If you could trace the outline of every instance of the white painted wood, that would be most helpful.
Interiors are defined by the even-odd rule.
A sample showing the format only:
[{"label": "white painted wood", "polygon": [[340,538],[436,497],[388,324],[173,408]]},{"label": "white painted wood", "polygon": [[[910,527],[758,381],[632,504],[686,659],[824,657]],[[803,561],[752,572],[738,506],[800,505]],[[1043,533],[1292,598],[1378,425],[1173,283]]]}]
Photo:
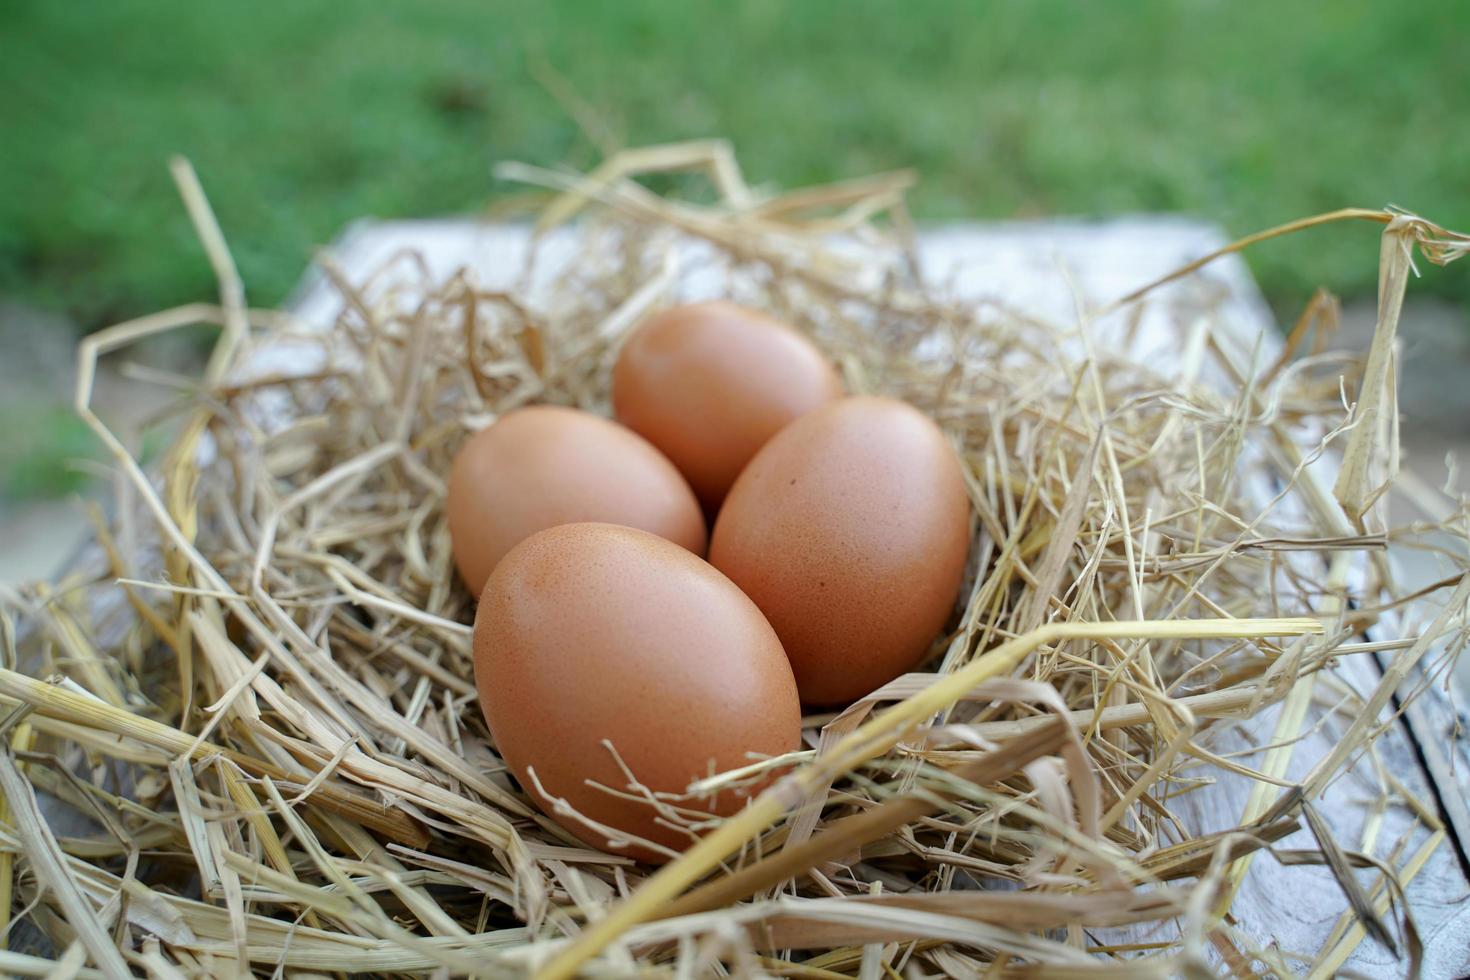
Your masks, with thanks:
[{"label": "white painted wood", "polygon": [[[925,278],[951,285],[959,296],[1002,303],[1061,323],[1074,321],[1077,302],[1095,308],[1225,243],[1216,227],[1183,218],[1141,217],[1095,223],[1061,221],[951,226],[924,231],[918,242]],[[515,288],[523,266],[529,236],[526,227],[451,221],[415,221],[354,224],[330,252],[352,279],[371,271],[399,250],[421,254],[433,276],[444,277],[464,266],[487,288]],[[1326,869],[1306,867],[1283,868],[1265,853],[1257,858],[1234,907],[1240,928],[1261,942],[1312,955],[1346,905]],[[1425,977],[1450,977],[1470,974],[1470,888],[1448,841],[1409,888],[1413,911],[1426,944]],[[1466,784],[1464,743],[1448,738],[1454,712],[1442,696],[1430,693],[1415,712],[1421,737],[1437,738],[1442,760],[1430,774],[1415,755],[1406,726],[1398,726],[1377,743],[1377,761],[1433,806],[1430,784],[1437,773],[1440,792],[1463,802]],[[1243,261],[1230,256],[1200,274],[1220,292],[1215,333],[1232,344],[1241,364],[1273,358],[1280,348],[1279,332]],[[1151,301],[1130,346],[1131,355],[1167,377],[1185,344],[1174,325],[1188,318],[1162,312],[1170,304],[1190,303],[1190,292],[1163,290]],[[1318,803],[1344,847],[1356,848],[1377,782],[1370,777],[1371,760],[1360,760]],[[1228,774],[1209,790],[1183,797],[1175,806],[1198,831],[1227,828],[1238,822],[1251,783]],[[1321,683],[1312,717],[1318,724],[1296,749],[1287,778],[1301,778],[1330,748],[1346,720],[1325,715],[1333,700],[1330,684]],[[315,276],[304,283],[292,307],[307,322],[324,327],[340,308],[337,296]],[[1273,709],[1244,727],[1222,727],[1207,740],[1216,751],[1232,751],[1267,742],[1277,714]],[[1383,950],[1366,941],[1345,965],[1370,976],[1401,976],[1404,967]],[[1383,856],[1412,822],[1403,807],[1389,808],[1374,853]],[[1361,657],[1343,665],[1342,675],[1362,692],[1370,691],[1380,675],[1372,659]],[[568,254],[569,240],[563,235],[548,242],[531,294],[544,287],[546,276]],[[1122,318],[1098,324],[1093,338],[1096,343],[1123,343]],[[703,296],[711,285],[692,278],[679,283],[684,298]],[[1315,847],[1305,830],[1280,843],[1285,848]],[[1410,839],[1406,855],[1425,839],[1422,831]]]}]

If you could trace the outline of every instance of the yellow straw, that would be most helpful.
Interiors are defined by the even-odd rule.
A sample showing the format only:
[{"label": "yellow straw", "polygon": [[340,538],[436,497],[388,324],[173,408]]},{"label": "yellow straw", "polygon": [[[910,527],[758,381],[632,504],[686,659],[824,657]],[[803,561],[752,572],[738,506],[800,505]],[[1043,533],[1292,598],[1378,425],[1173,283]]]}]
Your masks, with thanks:
[{"label": "yellow straw", "polygon": [[1323,633],[1322,623],[1310,618],[1222,619],[1049,624],[1004,643],[952,674],[940,677],[924,690],[882,712],[838,742],[831,751],[779,781],[745,809],[652,876],[636,892],[587,929],[536,973],[541,980],[569,980],[585,962],[630,928],[646,919],[737,849],[775,823],[812,788],[843,775],[887,750],[920,722],[948,706],[987,679],[1013,670],[1036,648],[1065,640],[1255,638]]}]

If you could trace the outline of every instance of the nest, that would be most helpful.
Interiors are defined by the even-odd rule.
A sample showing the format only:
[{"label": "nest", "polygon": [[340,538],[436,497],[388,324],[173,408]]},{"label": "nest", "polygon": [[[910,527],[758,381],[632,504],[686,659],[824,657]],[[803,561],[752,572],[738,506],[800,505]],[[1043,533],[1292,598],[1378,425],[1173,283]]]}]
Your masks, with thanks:
[{"label": "nest", "polygon": [[[61,964],[86,976],[350,973],[608,975],[1164,975],[1198,969],[1336,970],[1367,936],[1416,965],[1421,950],[1402,890],[1446,836],[1432,806],[1371,758],[1409,677],[1441,678],[1466,638],[1466,509],[1416,484],[1412,498],[1431,513],[1406,528],[1385,525],[1387,495],[1398,490],[1393,341],[1412,251],[1445,263],[1467,242],[1407,213],[1352,210],[1306,220],[1230,246],[1337,220],[1383,225],[1380,329],[1361,364],[1308,350],[1330,321],[1331,301],[1315,300],[1278,358],[1254,361],[1214,328],[1220,293],[1190,268],[1062,323],[954,295],[913,260],[902,173],[787,194],[753,193],[722,143],[638,150],[584,177],[511,166],[504,174],[554,190],[516,292],[487,292],[467,272],[437,279],[411,254],[354,283],[324,259],[343,304],[331,330],[310,329],[287,313],[248,309],[222,236],[186,163],[174,172],[221,282],[221,303],[173,310],[104,331],[84,343],[78,407],[116,457],[122,493],[115,517],[99,523],[97,558],[61,583],[7,596],[0,690],[0,913],[11,934],[4,970],[34,976]],[[702,289],[768,310],[803,328],[841,366],[850,390],[899,396],[935,417],[965,461],[977,520],[963,603],[924,666],[838,714],[805,718],[806,749],[705,780],[692,793],[790,767],[768,792],[661,869],[587,849],[538,812],[498,759],[475,698],[469,644],[472,601],[454,578],[442,506],[448,461],[467,433],[516,406],[545,401],[606,413],[608,370],[621,336],[648,311]],[[146,471],[87,406],[95,358],[150,334],[205,321],[223,332],[163,464]],[[1281,950],[1230,915],[1253,859],[1271,848],[1263,873],[1285,880],[1325,863],[1341,893],[1342,918],[1319,950]],[[1314,803],[1355,763],[1389,804],[1411,811],[1419,835],[1380,861],[1335,840]],[[1166,318],[1185,342],[1175,365],[1141,364],[1121,343],[1143,315]],[[714,204],[660,197],[632,179],[635,172],[692,168],[712,175]],[[1391,553],[1429,541],[1444,552],[1444,580],[1414,591],[1398,585]],[[1247,805],[1206,820],[1192,803],[1230,779],[1251,785]],[[1310,730],[1326,726],[1332,740],[1318,758],[1293,758]],[[1285,853],[1272,845],[1304,827],[1314,844]],[[1383,674],[1348,669],[1386,654]]]}]

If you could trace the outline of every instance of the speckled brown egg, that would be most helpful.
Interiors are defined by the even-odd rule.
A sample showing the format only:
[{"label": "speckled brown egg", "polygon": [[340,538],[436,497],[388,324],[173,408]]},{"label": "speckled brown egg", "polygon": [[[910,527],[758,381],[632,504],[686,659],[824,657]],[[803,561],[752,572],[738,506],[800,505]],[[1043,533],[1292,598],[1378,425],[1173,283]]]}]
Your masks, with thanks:
[{"label": "speckled brown egg", "polygon": [[618,357],[613,374],[612,397],[617,419],[647,438],[679,468],[707,508],[715,509],[746,464],[774,434],[793,420],[843,394],[841,383],[831,365],[812,343],[789,326],[762,313],[726,302],[708,302],[671,308],[646,320],[628,339]]},{"label": "speckled brown egg", "polygon": [[937,637],[955,606],[969,548],[969,501],[959,462],[943,435],[929,418],[905,403],[885,398],[845,398],[805,416],[778,433],[754,458],[733,487],[720,512],[711,537],[710,561],[759,605],[778,634],[792,664],[803,701],[813,704],[840,704],[866,694],[917,664]]},{"label": "speckled brown egg", "polygon": [[[652,793],[683,794],[693,780],[796,749],[800,738],[800,706],[792,673],[777,636],[749,598],[706,562],[664,539],[639,530],[605,524],[570,524],[537,533],[516,546],[491,574],[477,611],[473,639],[476,684],[494,744],[520,783],[544,811],[578,838],[597,848],[657,861],[688,846],[694,836],[663,821],[653,807],[596,787],[629,793],[630,781],[617,759]],[[729,790],[713,798],[677,804],[728,816],[745,803],[744,793]],[[552,800],[562,799],[592,824],[559,810]]]},{"label": "speckled brown egg", "polygon": [[494,567],[513,546],[535,532],[561,524],[592,521],[629,525],[658,535],[702,556],[706,545],[706,524],[692,490],[676,468],[643,437],[609,420],[580,410],[551,406],[535,406],[512,411],[470,438],[455,457],[448,480],[446,508],[454,560],[468,589],[477,596]]}]

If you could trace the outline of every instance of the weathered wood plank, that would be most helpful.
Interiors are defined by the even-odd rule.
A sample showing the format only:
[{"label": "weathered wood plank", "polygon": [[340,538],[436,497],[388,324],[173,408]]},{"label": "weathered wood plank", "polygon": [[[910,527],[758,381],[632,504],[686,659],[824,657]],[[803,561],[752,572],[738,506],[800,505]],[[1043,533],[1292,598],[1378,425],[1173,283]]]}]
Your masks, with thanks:
[{"label": "weathered wood plank", "polygon": [[[1214,226],[1177,218],[1136,218],[1103,223],[1043,222],[936,228],[921,234],[918,247],[927,276],[972,299],[1005,305],[1060,322],[1072,322],[1078,307],[1100,305],[1223,244],[1224,238]],[[1400,851],[1399,864],[1430,836],[1411,809],[1394,803],[1370,821],[1388,775],[1441,814],[1450,831],[1466,841],[1467,815],[1464,796],[1470,753],[1457,731],[1453,709],[1442,691],[1429,691],[1377,742],[1372,756],[1360,759],[1315,802],[1342,846],[1384,856]],[[331,250],[350,278],[364,274],[403,249],[419,252],[434,277],[468,265],[486,288],[513,288],[522,270],[529,235],[525,227],[446,222],[363,223],[353,227]],[[1326,868],[1278,865],[1269,854],[1257,855],[1233,908],[1241,931],[1287,951],[1315,954],[1347,904]],[[1438,849],[1408,891],[1426,948],[1425,977],[1446,977],[1470,974],[1470,885],[1451,841]],[[1242,261],[1231,256],[1200,273],[1219,290],[1212,326],[1248,363],[1253,351],[1259,364],[1273,359],[1281,343],[1272,316]],[[1134,357],[1167,375],[1186,346],[1174,327],[1181,319],[1166,293],[1147,306],[1136,324],[1118,319],[1095,326],[1094,343],[1126,344]],[[1330,750],[1351,719],[1339,709],[1340,689],[1326,677],[1318,682],[1306,734],[1296,746],[1285,778],[1300,779]],[[1236,825],[1253,784],[1245,778],[1225,773],[1208,789],[1180,797],[1169,804],[1198,833]],[[1269,742],[1279,707],[1243,724],[1219,724],[1203,740],[1216,752],[1258,751]],[[293,306],[310,323],[326,324],[337,309],[338,299],[321,280],[307,280]],[[1345,966],[1373,976],[1399,975],[1404,967],[1387,951],[1365,940]],[[1363,694],[1374,689],[1382,672],[1371,656],[1346,657],[1339,670],[1341,679]],[[722,284],[693,276],[680,281],[687,299],[717,291]],[[553,235],[539,264],[543,279],[569,245]],[[1311,834],[1303,830],[1278,844],[1283,848],[1315,848]],[[1375,628],[1375,639],[1396,626],[1389,620]],[[1144,930],[1132,931],[1133,942],[1150,938]]]}]

